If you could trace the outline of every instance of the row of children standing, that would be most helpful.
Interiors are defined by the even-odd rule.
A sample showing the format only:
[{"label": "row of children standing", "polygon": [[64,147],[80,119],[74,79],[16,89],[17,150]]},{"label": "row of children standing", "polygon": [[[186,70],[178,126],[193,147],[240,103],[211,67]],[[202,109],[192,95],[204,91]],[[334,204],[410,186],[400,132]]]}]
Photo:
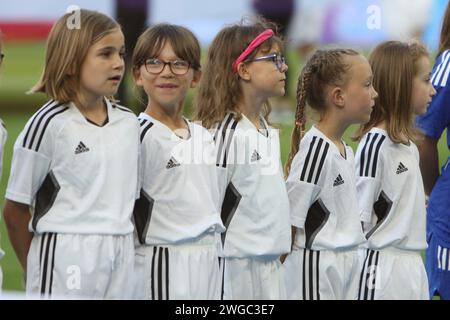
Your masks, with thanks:
[{"label": "row of children standing", "polygon": [[[393,42],[379,45],[369,61],[353,50],[322,50],[315,53],[303,69],[298,88],[298,103],[285,185],[281,163],[278,131],[267,124],[271,97],[284,95],[286,65],[281,50],[283,45],[272,24],[261,20],[224,28],[212,42],[203,72],[200,67],[200,47],[194,35],[183,27],[164,24],[147,29],[137,41],[131,62],[135,84],[143,88],[149,101],[137,120],[133,113],[111,100],[124,73],[124,39],[118,23],[101,14],[81,9],[81,29],[67,30],[65,15],[54,26],[48,40],[44,73],[34,91],[46,93],[50,99],[28,122],[16,142],[4,213],[12,245],[27,275],[27,293],[51,297],[172,299],[335,299],[427,298],[427,280],[419,252],[425,248],[425,203],[412,120],[414,114],[423,113],[434,92],[429,80],[428,52],[420,45]],[[361,124],[361,142],[354,160],[352,149],[342,141],[343,132],[352,124]],[[182,116],[186,92],[199,84],[195,123]],[[305,134],[305,109],[307,105],[318,111],[321,119]]]}]

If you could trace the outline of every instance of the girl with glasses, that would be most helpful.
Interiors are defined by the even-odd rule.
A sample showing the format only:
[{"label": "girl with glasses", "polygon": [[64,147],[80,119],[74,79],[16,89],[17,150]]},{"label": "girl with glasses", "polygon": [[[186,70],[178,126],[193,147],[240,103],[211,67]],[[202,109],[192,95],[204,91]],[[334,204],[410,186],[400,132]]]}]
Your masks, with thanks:
[{"label": "girl with glasses", "polygon": [[269,98],[285,94],[285,74],[288,68],[281,55],[282,41],[277,35],[273,25],[260,19],[250,24],[241,23],[222,29],[215,38],[210,47],[203,77],[200,84],[198,98],[196,105],[196,118],[207,128],[213,130],[216,147],[216,157],[215,162],[219,175],[219,184],[221,196],[221,216],[227,230],[221,237],[223,247],[222,258],[223,284],[222,299],[282,299],[286,298],[280,255],[287,253],[290,248],[289,204],[282,172],[278,131],[270,127],[266,119],[270,112]]},{"label": "girl with glasses", "polygon": [[142,183],[139,200],[135,204],[134,214],[137,245],[136,254],[136,283],[135,298],[140,299],[168,300],[191,299],[220,299],[220,274],[218,256],[218,235],[224,230],[219,213],[219,198],[214,153],[214,145],[212,137],[208,131],[199,125],[183,117],[185,98],[190,88],[196,87],[201,76],[200,65],[200,47],[197,39],[190,31],[183,27],[169,24],[160,24],[147,29],[139,38],[134,50],[132,61],[134,79],[137,86],[143,88],[148,98],[145,110],[139,116],[141,127],[141,167],[140,176]]}]

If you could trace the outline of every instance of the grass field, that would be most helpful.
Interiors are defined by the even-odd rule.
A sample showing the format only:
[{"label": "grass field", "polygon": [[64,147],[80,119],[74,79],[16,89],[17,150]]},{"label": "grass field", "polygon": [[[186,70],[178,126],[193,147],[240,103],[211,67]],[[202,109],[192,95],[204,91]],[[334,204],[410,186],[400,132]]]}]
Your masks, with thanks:
[{"label": "grass field", "polygon": [[[30,116],[45,100],[44,95],[28,95],[24,94],[39,78],[44,55],[44,43],[7,43],[4,50],[6,55],[0,78],[0,116],[6,124],[8,131],[8,138],[4,154],[3,176],[0,185],[0,208],[3,208],[4,195],[9,174],[13,147],[15,140]],[[0,224],[1,247],[7,254],[0,263],[3,270],[3,290],[23,291],[23,277],[21,269],[8,239],[3,220]],[[290,146],[290,135],[292,127],[284,124],[280,129],[282,156],[283,164],[286,159]],[[290,77],[296,79],[299,72],[299,61],[293,52],[289,52],[288,57],[290,64]],[[440,164],[444,163],[448,156],[448,150],[446,146],[445,134],[439,143],[440,157]],[[345,136],[346,141],[356,150],[356,144],[351,141],[350,137],[355,128],[349,128]],[[291,81],[291,88],[295,87],[295,81]],[[190,95],[188,103],[192,100]],[[135,105],[132,101],[131,105]]]}]

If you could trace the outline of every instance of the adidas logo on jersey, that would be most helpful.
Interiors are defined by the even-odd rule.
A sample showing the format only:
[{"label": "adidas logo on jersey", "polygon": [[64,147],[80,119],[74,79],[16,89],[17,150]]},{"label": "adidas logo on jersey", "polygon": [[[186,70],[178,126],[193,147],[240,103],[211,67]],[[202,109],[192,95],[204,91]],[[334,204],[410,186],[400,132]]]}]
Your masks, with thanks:
[{"label": "adidas logo on jersey", "polygon": [[75,154],[79,154],[81,153],[90,151],[90,150],[84,143],[80,141],[75,151]]},{"label": "adidas logo on jersey", "polygon": [[344,181],[341,175],[339,174],[337,178],[335,180],[333,186],[334,187],[344,184]]},{"label": "adidas logo on jersey", "polygon": [[404,172],[408,171],[408,169],[404,164],[400,162],[396,172],[398,174],[400,174]]},{"label": "adidas logo on jersey", "polygon": [[166,169],[169,169],[180,166],[180,162],[179,164],[178,161],[173,157],[171,157],[171,158],[167,164],[166,167]]},{"label": "adidas logo on jersey", "polygon": [[258,150],[254,150],[254,151],[251,158],[251,162],[255,162],[262,159],[262,158],[257,151]]}]

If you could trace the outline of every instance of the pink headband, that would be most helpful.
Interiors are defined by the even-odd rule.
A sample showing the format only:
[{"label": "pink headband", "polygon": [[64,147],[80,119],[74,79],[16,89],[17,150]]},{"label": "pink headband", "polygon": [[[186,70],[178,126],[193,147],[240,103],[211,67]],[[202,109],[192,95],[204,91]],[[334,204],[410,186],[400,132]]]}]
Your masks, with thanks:
[{"label": "pink headband", "polygon": [[237,73],[238,69],[238,65],[246,59],[255,49],[257,47],[262,43],[273,36],[274,34],[273,30],[271,29],[266,29],[266,30],[258,35],[248,46],[243,52],[235,61],[232,66],[233,73]]}]

